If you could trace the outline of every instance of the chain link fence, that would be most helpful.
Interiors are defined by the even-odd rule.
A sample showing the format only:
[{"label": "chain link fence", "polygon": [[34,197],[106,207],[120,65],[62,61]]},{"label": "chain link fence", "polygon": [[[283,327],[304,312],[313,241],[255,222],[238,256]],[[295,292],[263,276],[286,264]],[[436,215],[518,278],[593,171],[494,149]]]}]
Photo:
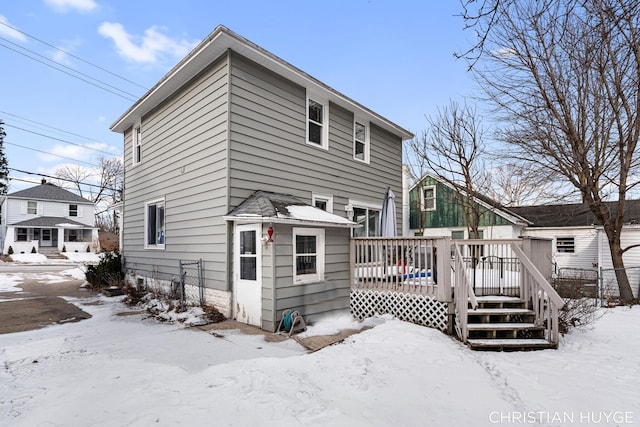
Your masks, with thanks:
[{"label": "chain link fence", "polygon": [[[588,269],[562,267],[555,270],[553,281],[554,287],[562,297],[569,298],[593,298],[595,303],[599,302],[604,306],[610,301],[615,301],[619,296],[619,290],[616,275],[616,269],[612,268]],[[640,294],[640,266],[626,267],[625,268],[634,296],[638,298]]]},{"label": "chain link fence", "polygon": [[196,260],[198,261],[179,260],[179,273],[180,277],[179,282],[179,294],[181,306],[181,311],[185,310],[186,305],[197,305],[204,306],[205,302],[204,293],[204,283],[202,263],[202,259]]}]

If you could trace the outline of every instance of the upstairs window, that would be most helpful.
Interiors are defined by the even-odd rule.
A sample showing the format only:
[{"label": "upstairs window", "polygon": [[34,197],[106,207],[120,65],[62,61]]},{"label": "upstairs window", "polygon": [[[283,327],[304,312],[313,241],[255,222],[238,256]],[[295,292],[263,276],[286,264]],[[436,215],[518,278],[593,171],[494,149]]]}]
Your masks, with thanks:
[{"label": "upstairs window", "polygon": [[141,162],[141,145],[142,141],[141,128],[139,125],[138,127],[134,128],[133,137],[134,141],[133,146],[133,164],[137,164]]},{"label": "upstairs window", "polygon": [[328,149],[328,138],[327,115],[327,108],[325,104],[310,98],[308,98],[307,103],[307,143],[326,149]]},{"label": "upstairs window", "polygon": [[421,211],[431,211],[436,210],[436,191],[435,186],[428,186],[423,188],[421,195]]},{"label": "upstairs window", "polygon": [[369,133],[368,126],[362,122],[356,121],[354,123],[354,154],[353,152],[354,159],[367,163],[369,163]]},{"label": "upstairs window", "polygon": [[27,201],[27,214],[36,215],[37,213],[37,205],[38,205],[37,201]]},{"label": "upstairs window", "polygon": [[558,253],[575,253],[575,237],[558,237],[556,240],[556,249]]},{"label": "upstairs window", "polygon": [[145,205],[145,248],[152,249],[164,249],[165,245],[165,206],[164,199],[147,202]]},{"label": "upstairs window", "polygon": [[69,217],[78,217],[78,205],[76,204],[70,204],[69,207]]}]

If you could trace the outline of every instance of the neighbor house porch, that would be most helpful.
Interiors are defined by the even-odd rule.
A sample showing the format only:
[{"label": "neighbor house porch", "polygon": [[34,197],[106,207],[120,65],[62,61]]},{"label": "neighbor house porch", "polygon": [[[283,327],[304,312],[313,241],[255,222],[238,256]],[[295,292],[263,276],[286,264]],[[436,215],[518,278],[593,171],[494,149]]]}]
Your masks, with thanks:
[{"label": "neighbor house porch", "polygon": [[447,238],[412,237],[408,238],[377,238],[352,238],[351,243],[351,310],[354,317],[361,319],[376,314],[390,313],[401,319],[440,329],[456,335],[473,348],[511,349],[530,348],[555,348],[558,344],[558,310],[565,304],[549,283],[551,276],[551,240],[528,238],[508,240],[451,240]]},{"label": "neighbor house porch", "polygon": [[14,253],[31,253],[35,248],[35,253],[68,252],[85,252],[92,249],[93,242],[97,241],[98,229],[67,219],[62,218],[40,217],[13,224],[8,226],[4,247],[4,253],[8,253],[10,246]]}]

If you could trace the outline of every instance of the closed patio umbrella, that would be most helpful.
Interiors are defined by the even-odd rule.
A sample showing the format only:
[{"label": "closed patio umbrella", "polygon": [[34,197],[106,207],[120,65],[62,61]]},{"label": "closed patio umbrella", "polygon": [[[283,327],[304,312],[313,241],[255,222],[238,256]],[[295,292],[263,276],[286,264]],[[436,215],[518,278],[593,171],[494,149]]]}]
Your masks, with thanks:
[{"label": "closed patio umbrella", "polygon": [[395,196],[390,187],[386,191],[384,198],[381,215],[381,237],[397,237],[396,207],[395,200]]}]

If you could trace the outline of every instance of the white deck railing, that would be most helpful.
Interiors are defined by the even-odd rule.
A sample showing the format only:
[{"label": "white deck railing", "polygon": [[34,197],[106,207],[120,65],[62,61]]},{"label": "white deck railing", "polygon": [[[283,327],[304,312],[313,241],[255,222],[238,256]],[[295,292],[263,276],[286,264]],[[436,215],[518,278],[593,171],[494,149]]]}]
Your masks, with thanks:
[{"label": "white deck railing", "polygon": [[351,239],[351,279],[352,287],[356,289],[362,289],[385,290],[432,296],[440,301],[446,302],[451,301],[450,246],[447,239],[432,239],[421,237],[393,238],[373,237],[369,238],[363,237]]}]

